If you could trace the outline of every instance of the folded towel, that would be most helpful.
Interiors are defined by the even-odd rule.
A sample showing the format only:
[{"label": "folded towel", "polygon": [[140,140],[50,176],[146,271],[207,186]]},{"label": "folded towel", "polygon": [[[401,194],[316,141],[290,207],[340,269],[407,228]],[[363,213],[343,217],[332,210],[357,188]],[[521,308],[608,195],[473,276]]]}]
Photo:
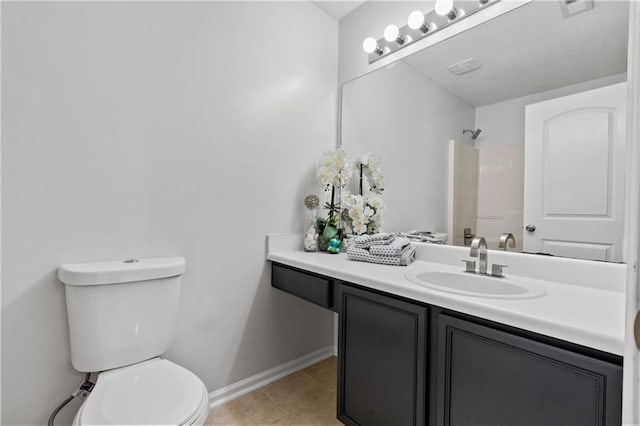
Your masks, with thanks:
[{"label": "folded towel", "polygon": [[397,237],[391,243],[383,245],[372,245],[369,250],[372,255],[389,256],[400,256],[407,246],[411,244],[410,239]]},{"label": "folded towel", "polygon": [[370,247],[374,245],[387,244],[391,243],[395,238],[394,233],[376,233],[378,234],[366,235],[362,235],[355,238],[354,242],[354,246],[365,249]]},{"label": "folded towel", "polygon": [[371,254],[368,250],[353,246],[350,247],[347,251],[347,256],[349,260],[360,261],[372,263],[384,264],[388,265],[407,266],[415,260],[415,248],[409,244],[405,246],[405,247],[399,256],[383,256]]},{"label": "folded towel", "polygon": [[413,233],[398,233],[398,236],[401,237],[407,238],[414,241],[425,242],[436,244],[445,244],[448,242],[440,238],[434,237],[433,235],[429,235]]}]

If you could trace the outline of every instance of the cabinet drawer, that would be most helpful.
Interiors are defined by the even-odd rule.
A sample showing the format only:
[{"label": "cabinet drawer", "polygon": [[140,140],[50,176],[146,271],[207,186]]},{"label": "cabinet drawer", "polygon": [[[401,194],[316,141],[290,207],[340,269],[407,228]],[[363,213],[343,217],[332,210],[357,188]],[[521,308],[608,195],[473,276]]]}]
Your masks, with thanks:
[{"label": "cabinet drawer", "polygon": [[331,309],[333,305],[333,283],[330,279],[294,269],[277,263],[272,263],[272,286],[323,307]]}]

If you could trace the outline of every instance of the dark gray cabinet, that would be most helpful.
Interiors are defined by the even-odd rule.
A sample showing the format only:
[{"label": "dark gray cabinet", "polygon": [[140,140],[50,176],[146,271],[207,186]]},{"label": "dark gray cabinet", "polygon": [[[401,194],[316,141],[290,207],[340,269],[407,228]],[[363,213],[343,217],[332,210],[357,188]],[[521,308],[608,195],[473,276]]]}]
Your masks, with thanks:
[{"label": "dark gray cabinet", "polygon": [[621,421],[621,391],[622,367],[614,364],[560,348],[440,313],[438,320],[436,409],[437,425],[619,425]]},{"label": "dark gray cabinet", "polygon": [[565,426],[576,425],[620,425],[622,409],[622,358],[614,355],[456,312],[372,290],[294,268],[273,263],[272,285],[339,313],[338,370],[338,419],[346,424],[367,426],[456,425],[518,426],[523,425]]},{"label": "dark gray cabinet", "polygon": [[272,275],[271,280],[272,286],[286,292],[323,307],[334,310],[334,283],[332,279],[288,266],[276,263],[272,263]]},{"label": "dark gray cabinet", "polygon": [[344,285],[338,285],[339,327],[339,354],[338,419],[348,425],[385,425],[404,426],[425,424],[425,408],[427,308],[419,305]]}]

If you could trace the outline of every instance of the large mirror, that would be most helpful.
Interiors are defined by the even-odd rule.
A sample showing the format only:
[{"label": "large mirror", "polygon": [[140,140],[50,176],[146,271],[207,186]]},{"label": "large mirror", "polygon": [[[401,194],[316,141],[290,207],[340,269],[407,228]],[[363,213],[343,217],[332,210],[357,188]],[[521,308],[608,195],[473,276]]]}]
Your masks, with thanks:
[{"label": "large mirror", "polygon": [[501,236],[511,233],[515,237],[514,251],[618,262],[622,261],[628,5],[625,1],[594,1],[593,9],[565,18],[558,2],[536,0],[343,85],[342,92],[341,144],[353,158],[372,151],[382,159],[385,175],[385,231],[419,230],[445,233],[449,244],[469,245],[473,236],[484,236],[490,248],[498,249]]}]

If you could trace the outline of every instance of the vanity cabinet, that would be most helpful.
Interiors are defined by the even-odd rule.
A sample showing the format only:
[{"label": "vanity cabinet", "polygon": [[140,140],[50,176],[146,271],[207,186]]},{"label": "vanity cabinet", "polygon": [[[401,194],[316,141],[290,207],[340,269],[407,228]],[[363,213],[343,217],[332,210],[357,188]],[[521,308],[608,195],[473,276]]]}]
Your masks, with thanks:
[{"label": "vanity cabinet", "polygon": [[286,292],[294,295],[318,305],[335,311],[334,302],[334,297],[335,287],[332,279],[288,266],[276,263],[272,263],[272,276],[271,278],[272,286]]},{"label": "vanity cabinet", "polygon": [[436,376],[437,382],[435,393],[437,420],[437,425],[621,425],[621,409],[622,367],[608,362],[444,314],[439,314],[437,322]]},{"label": "vanity cabinet", "polygon": [[425,404],[427,316],[427,307],[344,285],[338,285],[339,335],[338,414],[338,419],[347,425],[425,425]]},{"label": "vanity cabinet", "polygon": [[339,316],[338,365],[338,419],[346,425],[440,426],[475,425],[620,425],[622,409],[622,357],[468,315],[274,263],[272,285],[337,312]]}]

